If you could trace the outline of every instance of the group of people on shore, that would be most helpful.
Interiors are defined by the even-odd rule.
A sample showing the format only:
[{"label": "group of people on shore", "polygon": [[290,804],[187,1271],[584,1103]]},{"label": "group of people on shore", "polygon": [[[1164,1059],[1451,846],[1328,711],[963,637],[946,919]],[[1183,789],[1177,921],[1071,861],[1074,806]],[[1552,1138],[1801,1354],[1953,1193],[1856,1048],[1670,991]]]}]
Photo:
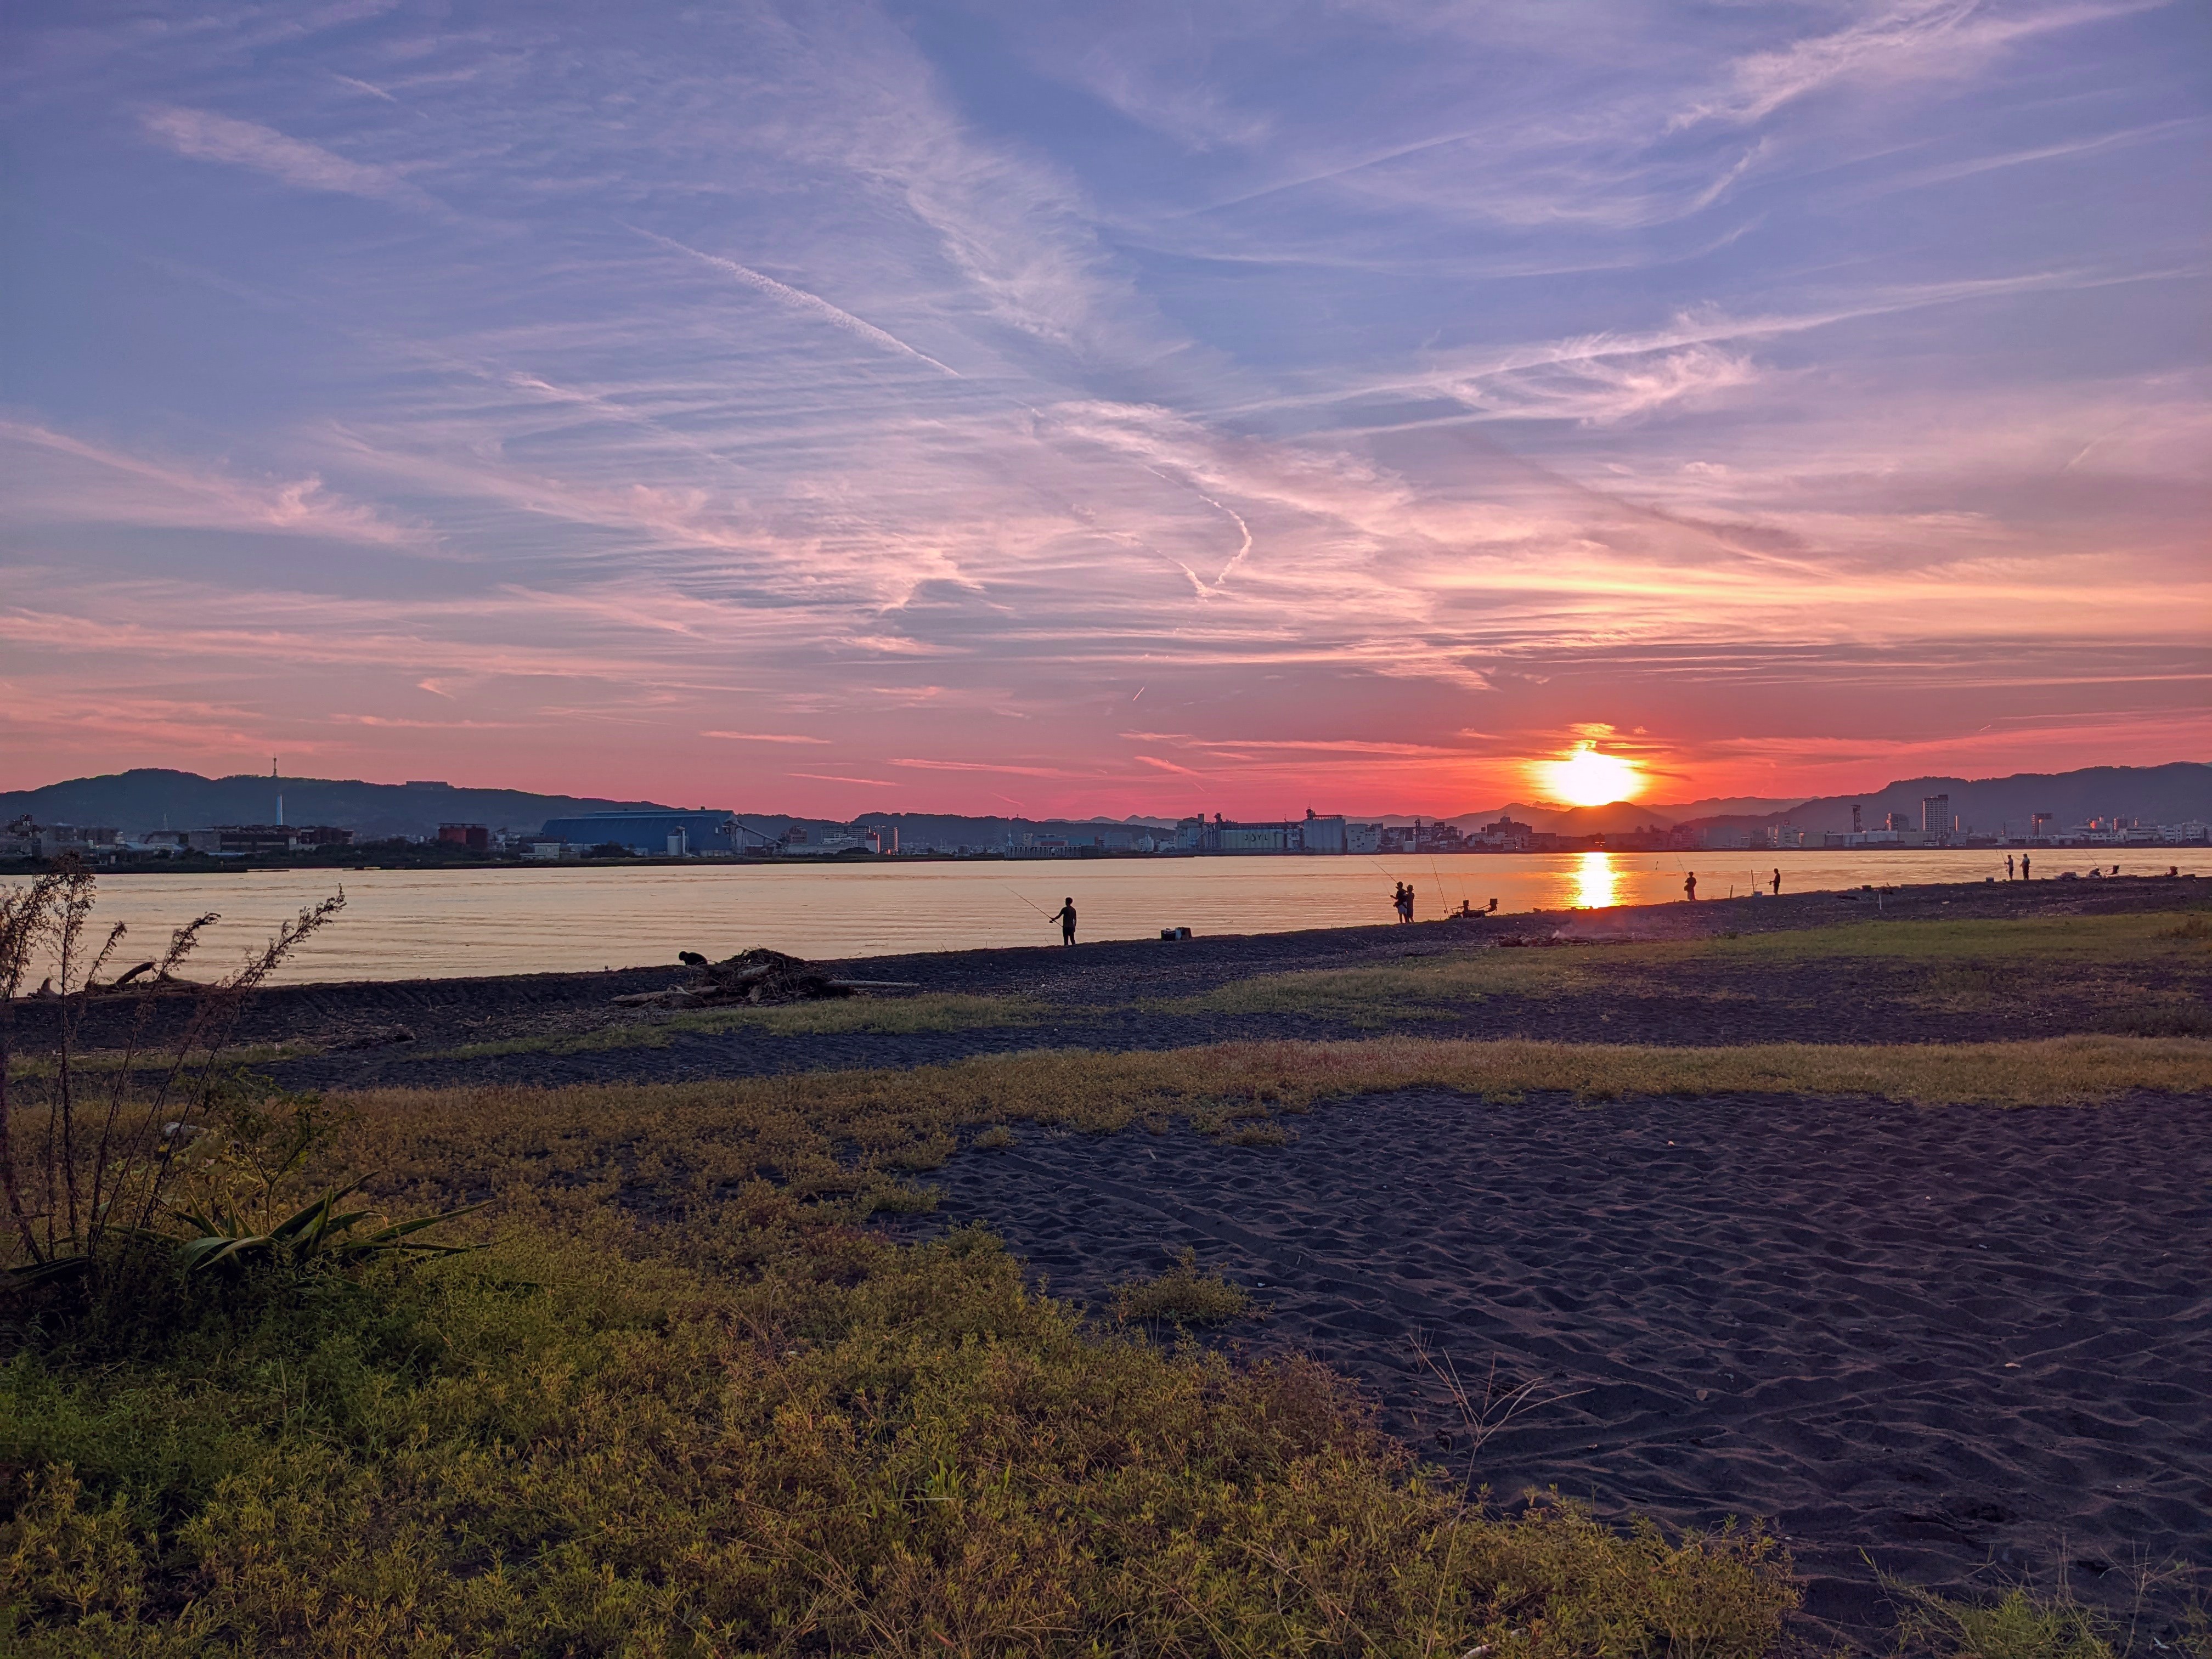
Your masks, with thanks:
[{"label": "group of people on shore", "polygon": [[[1683,887],[1686,902],[1697,901],[1697,878],[1694,872],[1686,873]],[[1772,871],[1768,884],[1772,896],[1778,897],[1782,884],[1782,873],[1778,866]],[[1757,896],[1758,888],[1755,884],[1751,890],[1753,896]]]}]

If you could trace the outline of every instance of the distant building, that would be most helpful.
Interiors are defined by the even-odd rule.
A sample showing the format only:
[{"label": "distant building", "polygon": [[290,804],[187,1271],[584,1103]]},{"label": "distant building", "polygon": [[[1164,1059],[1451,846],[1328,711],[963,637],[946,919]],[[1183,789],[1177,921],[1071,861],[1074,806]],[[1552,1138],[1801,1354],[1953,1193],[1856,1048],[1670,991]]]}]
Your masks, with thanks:
[{"label": "distant building", "polygon": [[587,848],[612,844],[642,856],[665,856],[672,835],[683,834],[689,854],[726,854],[733,851],[732,817],[725,811],[669,810],[605,812],[548,819],[543,826],[539,837]]},{"label": "distant building", "polygon": [[464,823],[441,823],[437,838],[441,845],[458,846],[471,852],[489,852],[490,843],[489,831],[486,825]]},{"label": "distant building", "polygon": [[112,859],[118,842],[118,830],[112,827],[61,824],[40,825],[27,814],[9,823],[0,833],[0,857],[51,859],[70,855],[85,859]]},{"label": "distant building", "polygon": [[223,856],[280,856],[295,852],[349,846],[355,838],[353,830],[329,826],[300,826],[251,824],[219,826],[189,833],[191,850],[213,853]]},{"label": "distant building", "polygon": [[1300,849],[1307,853],[1341,854],[1347,851],[1347,825],[1342,815],[1320,816],[1308,808],[1304,823],[1299,827]]},{"label": "distant building", "polygon": [[1953,832],[1954,825],[1948,793],[1922,799],[1920,830],[1923,836],[1931,838],[1948,836]]},{"label": "distant building", "polygon": [[1360,849],[1361,841],[1381,833],[1381,826],[1348,824],[1340,815],[1322,816],[1309,810],[1304,819],[1272,822],[1236,822],[1217,813],[1210,822],[1201,816],[1180,820],[1171,846],[1176,851],[1213,854],[1342,854]]},{"label": "distant building", "polygon": [[1507,851],[1528,851],[1534,832],[1532,826],[1511,819],[1509,816],[1502,815],[1500,818],[1483,827],[1471,839],[1473,842],[1488,849]]}]

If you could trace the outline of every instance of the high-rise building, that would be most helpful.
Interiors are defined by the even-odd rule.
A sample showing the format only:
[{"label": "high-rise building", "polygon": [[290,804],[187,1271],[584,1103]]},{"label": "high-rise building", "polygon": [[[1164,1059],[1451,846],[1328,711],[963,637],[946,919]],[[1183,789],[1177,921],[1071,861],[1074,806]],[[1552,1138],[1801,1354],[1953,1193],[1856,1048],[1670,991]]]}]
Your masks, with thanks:
[{"label": "high-rise building", "polygon": [[1921,830],[1927,836],[1948,836],[1952,831],[1949,797],[1947,793],[1923,799]]}]

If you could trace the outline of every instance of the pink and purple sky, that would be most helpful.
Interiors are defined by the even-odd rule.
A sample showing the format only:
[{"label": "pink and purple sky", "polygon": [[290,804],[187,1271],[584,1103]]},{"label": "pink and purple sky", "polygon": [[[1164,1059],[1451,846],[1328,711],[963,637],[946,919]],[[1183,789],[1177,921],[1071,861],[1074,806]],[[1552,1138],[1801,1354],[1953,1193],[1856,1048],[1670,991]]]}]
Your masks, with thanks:
[{"label": "pink and purple sky", "polygon": [[1644,769],[1647,799],[1804,795],[1931,772],[1983,775],[2212,755],[2212,374],[2208,373],[2212,30],[2202,5],[2122,0],[1290,4],[443,4],[335,0],[208,6],[26,1],[0,25],[7,266],[0,348],[0,787],[139,765],[465,782],[844,816],[864,808],[1067,813],[1451,811],[1541,793],[1528,765],[1589,741]]}]

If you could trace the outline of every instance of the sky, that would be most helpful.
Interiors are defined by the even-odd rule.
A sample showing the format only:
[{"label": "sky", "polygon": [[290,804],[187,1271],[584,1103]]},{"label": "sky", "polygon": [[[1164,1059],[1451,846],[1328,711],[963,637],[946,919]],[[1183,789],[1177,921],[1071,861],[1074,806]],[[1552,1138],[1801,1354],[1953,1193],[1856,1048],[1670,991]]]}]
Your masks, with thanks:
[{"label": "sky", "polygon": [[1647,800],[1812,795],[1932,773],[1972,775],[2211,757],[2212,12],[2191,0],[1561,0],[716,5],[297,0],[211,7],[17,0],[0,42],[0,787],[145,765],[498,786],[810,813],[1454,811],[1542,793],[1540,763],[1586,744],[1632,763]]}]

